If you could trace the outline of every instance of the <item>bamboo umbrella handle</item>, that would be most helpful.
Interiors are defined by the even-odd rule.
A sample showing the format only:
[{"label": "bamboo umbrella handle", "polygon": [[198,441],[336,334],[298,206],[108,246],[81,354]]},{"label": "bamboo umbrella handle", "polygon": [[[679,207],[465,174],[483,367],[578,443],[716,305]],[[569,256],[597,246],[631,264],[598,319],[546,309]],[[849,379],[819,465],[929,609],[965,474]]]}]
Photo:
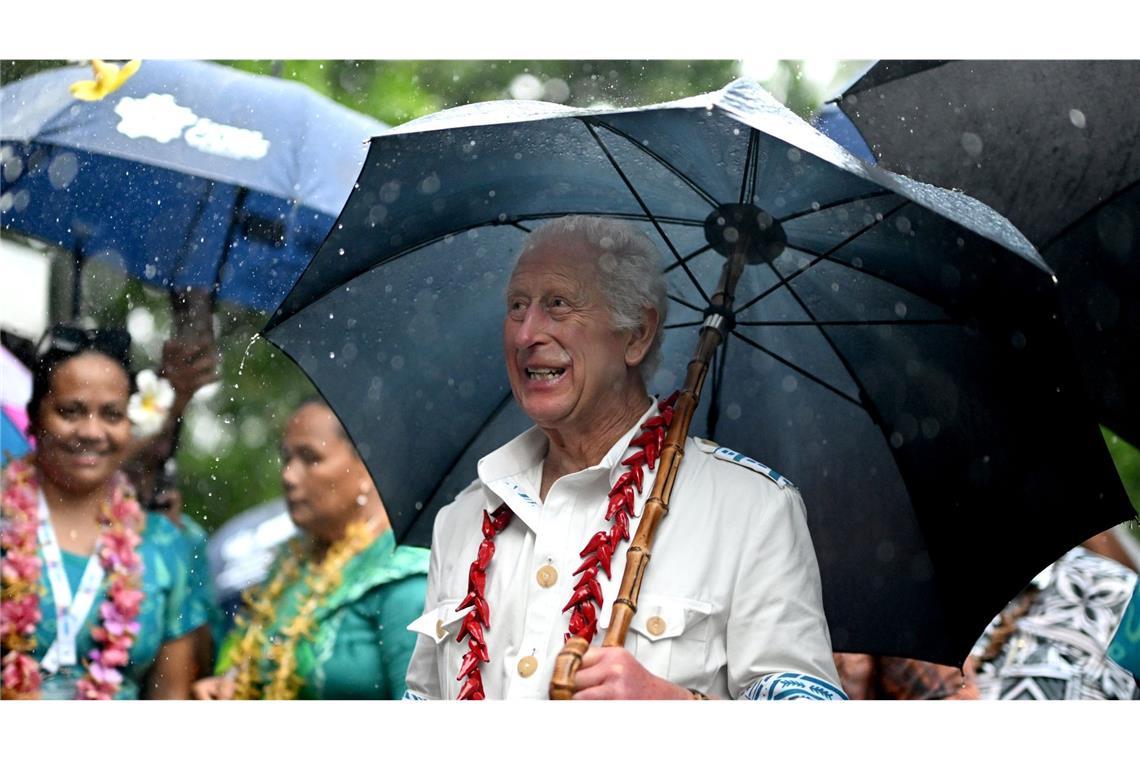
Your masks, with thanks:
[{"label": "bamboo umbrella handle", "polygon": [[[701,331],[694,357],[689,363],[685,384],[674,408],[674,417],[668,429],[651,495],[646,501],[642,517],[627,553],[622,582],[612,608],[610,625],[602,646],[624,646],[625,637],[635,612],[641,584],[650,558],[650,548],[658,525],[667,513],[670,496],[684,452],[684,445],[708,370],[717,348],[731,328],[731,312],[735,287],[746,263],[746,242],[729,255],[723,269],[717,291],[713,295],[707,317]],[[550,699],[570,699],[576,690],[575,677],[590,643],[579,637],[572,637],[566,643],[556,660],[549,690]]]}]

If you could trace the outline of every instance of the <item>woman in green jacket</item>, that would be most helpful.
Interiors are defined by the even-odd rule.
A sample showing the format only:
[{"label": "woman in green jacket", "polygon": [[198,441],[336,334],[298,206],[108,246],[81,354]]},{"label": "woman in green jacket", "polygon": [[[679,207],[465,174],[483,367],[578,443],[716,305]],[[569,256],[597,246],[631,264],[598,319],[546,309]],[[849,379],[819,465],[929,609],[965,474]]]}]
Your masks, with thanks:
[{"label": "woman in green jacket", "polygon": [[404,691],[404,678],[416,636],[405,627],[422,613],[429,551],[397,546],[382,501],[363,463],[332,411],[321,401],[303,404],[288,421],[282,443],[282,480],[290,516],[303,534],[277,556],[266,583],[247,596],[247,609],[221,648],[216,676],[196,682],[193,696],[204,699],[399,699]]}]

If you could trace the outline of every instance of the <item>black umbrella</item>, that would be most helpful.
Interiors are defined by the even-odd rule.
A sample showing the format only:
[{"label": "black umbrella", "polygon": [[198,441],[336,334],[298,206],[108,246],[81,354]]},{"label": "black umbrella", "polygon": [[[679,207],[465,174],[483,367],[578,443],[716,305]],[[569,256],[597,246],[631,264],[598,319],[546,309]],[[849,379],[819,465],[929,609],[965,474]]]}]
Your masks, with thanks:
[{"label": "black umbrella", "polygon": [[1140,99],[1140,61],[879,61],[843,92],[836,105],[858,130],[849,140],[836,133],[836,139],[855,151],[861,136],[882,167],[940,186],[960,189],[1002,212],[1035,245],[1060,279],[1062,319],[1079,351],[1082,379],[1103,423],[1135,444],[1140,444],[1140,363],[1134,359],[1140,346]]},{"label": "black umbrella", "polygon": [[481,104],[436,114],[374,138],[360,178],[335,228],[263,333],[302,367],[346,424],[383,493],[400,540],[427,545],[434,513],[474,478],[476,460],[529,425],[512,400],[502,360],[503,293],[515,255],[529,230],[546,218],[574,212],[628,218],[650,232],[663,252],[672,303],[662,365],[651,390],[667,393],[679,385],[724,260],[718,251],[740,225],[761,225],[766,241],[739,279],[732,335],[716,362],[693,431],[776,466],[802,489],[821,566],[825,603],[836,647],[959,663],[993,614],[1040,569],[1071,546],[1132,514],[1096,427],[1081,411],[1056,325],[1054,280],[1031,246],[1006,221],[978,202],[867,166],[815,131],[753,83],[740,81],[717,93],[653,107],[607,112],[519,102]]}]

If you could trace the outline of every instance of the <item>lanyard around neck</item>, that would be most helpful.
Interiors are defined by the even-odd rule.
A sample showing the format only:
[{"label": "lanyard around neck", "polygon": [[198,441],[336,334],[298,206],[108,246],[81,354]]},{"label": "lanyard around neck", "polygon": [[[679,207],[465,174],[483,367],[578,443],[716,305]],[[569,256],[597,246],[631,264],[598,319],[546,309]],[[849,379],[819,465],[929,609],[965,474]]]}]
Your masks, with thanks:
[{"label": "lanyard around neck", "polygon": [[99,541],[88,560],[77,591],[73,597],[64,567],[61,550],[51,523],[49,511],[44,493],[40,490],[38,496],[38,537],[45,560],[57,620],[57,635],[41,661],[41,668],[54,674],[61,666],[69,666],[77,664],[76,642],[78,633],[93,605],[96,594],[103,580],[105,572],[99,560]]}]

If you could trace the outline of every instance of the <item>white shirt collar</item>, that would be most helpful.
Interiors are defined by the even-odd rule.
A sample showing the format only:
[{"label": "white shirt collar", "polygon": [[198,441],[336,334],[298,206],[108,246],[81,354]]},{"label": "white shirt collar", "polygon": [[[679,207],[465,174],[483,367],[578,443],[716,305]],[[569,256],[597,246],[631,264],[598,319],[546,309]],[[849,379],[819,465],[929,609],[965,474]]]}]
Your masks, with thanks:
[{"label": "white shirt collar", "polygon": [[[524,473],[541,464],[547,453],[549,442],[540,428],[534,426],[478,461],[477,470],[483,489],[487,509],[492,510],[505,502],[533,531],[537,523],[537,515],[542,506],[538,493],[530,493]],[[607,489],[615,483],[623,470],[621,462],[626,456],[630,441],[639,432],[641,425],[657,411],[655,399],[649,398],[646,410],[634,424],[606,453],[598,463],[565,477],[581,477],[585,473],[608,473]]]}]

